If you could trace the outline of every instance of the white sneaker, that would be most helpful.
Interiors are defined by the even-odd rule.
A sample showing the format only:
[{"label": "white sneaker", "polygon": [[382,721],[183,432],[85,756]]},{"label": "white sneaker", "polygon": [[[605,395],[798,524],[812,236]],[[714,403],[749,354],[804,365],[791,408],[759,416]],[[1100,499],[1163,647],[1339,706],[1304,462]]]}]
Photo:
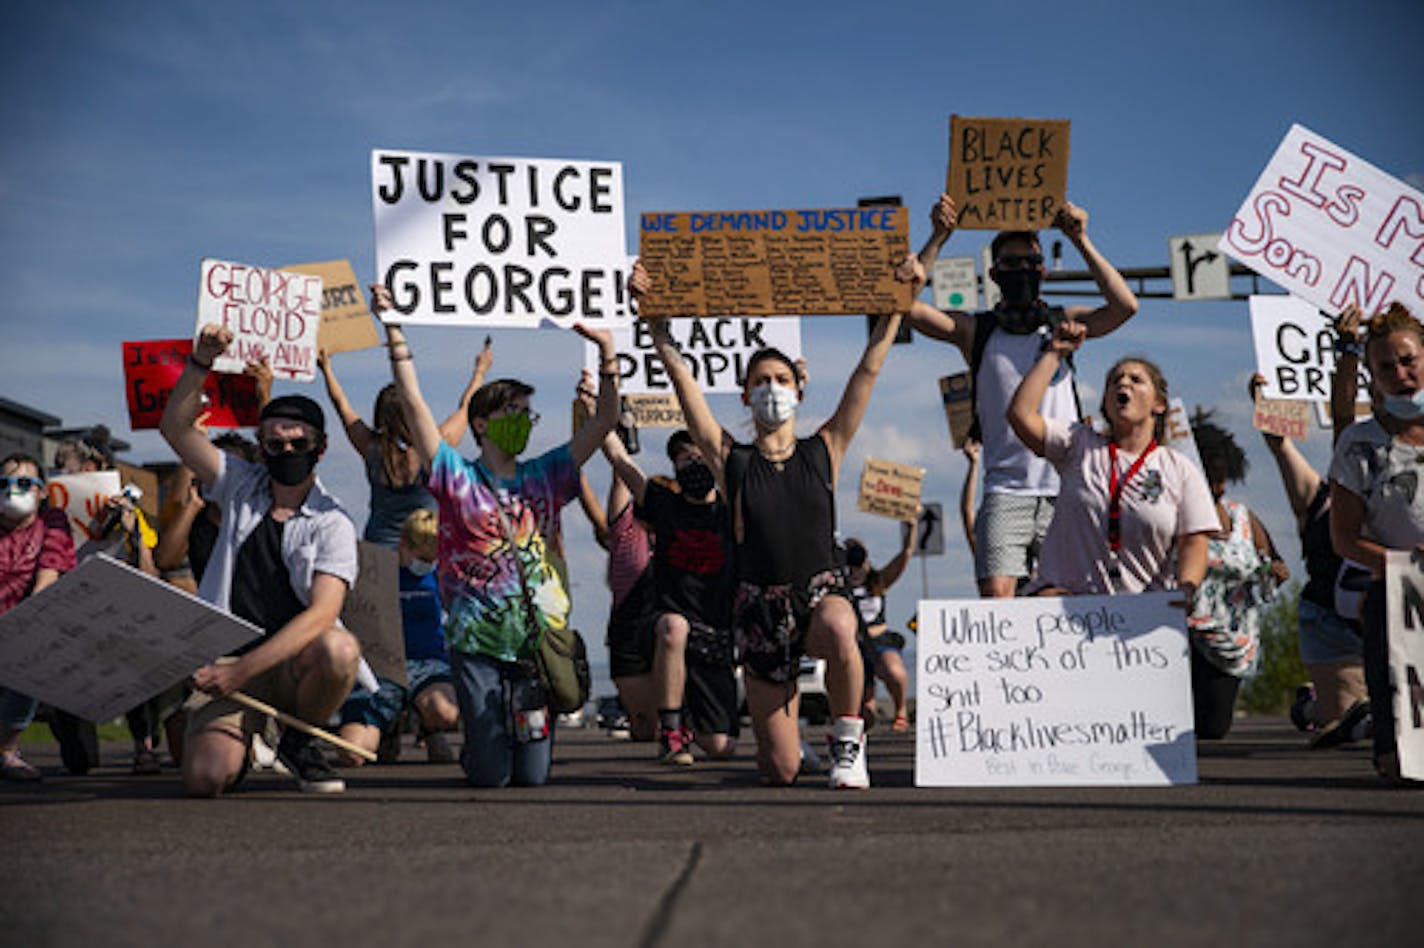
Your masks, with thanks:
[{"label": "white sneaker", "polygon": [[866,761],[866,743],[863,731],[863,722],[857,718],[838,718],[828,740],[831,763],[828,782],[831,789],[867,789],[870,785]]}]

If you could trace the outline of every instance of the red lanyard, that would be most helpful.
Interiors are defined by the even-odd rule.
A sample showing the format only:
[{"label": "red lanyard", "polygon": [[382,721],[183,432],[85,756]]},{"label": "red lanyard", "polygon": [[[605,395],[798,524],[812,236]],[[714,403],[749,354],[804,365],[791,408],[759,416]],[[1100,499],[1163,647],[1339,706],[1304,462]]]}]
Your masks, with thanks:
[{"label": "red lanyard", "polygon": [[1121,496],[1126,485],[1138,473],[1146,459],[1158,445],[1154,439],[1129,467],[1126,473],[1119,480],[1117,461],[1117,445],[1110,441],[1108,445],[1110,464],[1109,500],[1107,530],[1109,548],[1115,559],[1121,547]]}]

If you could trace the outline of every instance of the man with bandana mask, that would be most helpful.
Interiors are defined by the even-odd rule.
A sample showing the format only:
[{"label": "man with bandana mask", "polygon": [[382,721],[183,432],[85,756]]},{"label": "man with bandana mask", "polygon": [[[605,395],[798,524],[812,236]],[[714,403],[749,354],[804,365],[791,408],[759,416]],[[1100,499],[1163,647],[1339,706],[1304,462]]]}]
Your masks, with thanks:
[{"label": "man with bandana mask", "polygon": [[616,475],[629,487],[640,519],[650,525],[654,536],[652,567],[654,584],[650,613],[645,618],[638,650],[646,660],[657,707],[661,762],[685,767],[694,763],[691,747],[694,740],[710,758],[731,757],[740,731],[731,624],[731,605],[736,586],[730,513],[716,489],[714,474],[686,429],[671,434],[666,451],[673,464],[678,491],[645,476],[615,434],[605,438],[603,449]]},{"label": "man with bandana mask", "polygon": [[[69,523],[63,511],[49,507],[44,501],[45,486],[38,460],[17,452],[0,463],[0,615],[55,582],[62,573],[75,567],[75,552]],[[39,781],[41,772],[21,757],[18,738],[36,714],[37,702],[28,696],[0,687],[0,780]]]},{"label": "man with bandana mask", "polygon": [[[531,386],[512,378],[488,382],[475,392],[468,406],[469,428],[481,450],[474,461],[463,459],[444,439],[420,390],[409,347],[399,325],[386,325],[392,373],[416,452],[430,468],[428,487],[437,500],[440,525],[436,580],[447,612],[446,637],[464,737],[460,761],[469,783],[477,786],[540,785],[547,781],[552,761],[553,717],[531,658],[545,630],[566,628],[570,609],[563,556],[560,510],[580,493],[579,470],[616,425],[619,411],[617,359],[610,333],[576,324],[573,329],[600,348],[600,385],[595,412],[570,440],[528,461],[518,460],[540,415],[530,409]],[[379,315],[393,307],[388,287],[372,285],[372,310]]]},{"label": "man with bandana mask", "polygon": [[[1028,450],[1005,422],[1007,407],[1022,378],[1036,362],[1056,323],[1065,319],[1086,323],[1090,339],[1112,332],[1137,313],[1138,301],[1119,273],[1087,238],[1088,213],[1066,201],[1053,223],[1078,249],[1106,301],[1101,307],[1049,308],[1039,296],[1045,270],[1038,234],[1030,231],[999,232],[991,243],[991,276],[1003,294],[994,310],[973,314],[958,311],[942,312],[917,299],[909,317],[911,325],[926,336],[957,345],[974,374],[975,429],[982,446],[985,494],[976,520],[975,562],[980,594],[987,597],[1011,597],[1032,572],[1032,563],[1051,519],[1060,482],[1052,466]],[[1080,420],[1071,367],[1066,365],[1051,384],[1040,409],[1045,417],[1071,422]],[[954,202],[945,193],[930,214],[934,229],[917,262],[928,271],[956,225]]]},{"label": "man with bandana mask", "polygon": [[[326,447],[324,413],[314,401],[303,396],[283,396],[268,402],[259,415],[258,444],[261,463],[252,463],[217,449],[198,424],[204,378],[233,339],[228,329],[210,323],[202,327],[193,352],[166,405],[159,431],[225,514],[198,593],[203,599],[261,627],[265,635],[235,654],[198,670],[193,677],[195,693],[190,701],[182,770],[190,794],[214,797],[237,782],[245,768],[251,736],[262,729],[263,718],[226,697],[238,689],[313,724],[324,724],[347,697],[356,679],[360,655],[359,642],[337,622],[347,591],[358,574],[355,525],[316,477],[315,468]],[[336,793],[345,789],[314,739],[289,727],[283,734],[276,753],[304,792]]]}]

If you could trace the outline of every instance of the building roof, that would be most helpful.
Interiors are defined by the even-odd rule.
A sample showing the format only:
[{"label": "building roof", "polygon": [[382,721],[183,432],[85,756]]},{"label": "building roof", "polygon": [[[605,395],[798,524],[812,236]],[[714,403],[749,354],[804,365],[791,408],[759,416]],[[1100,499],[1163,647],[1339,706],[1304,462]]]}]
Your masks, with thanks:
[{"label": "building roof", "polygon": [[0,412],[12,414],[32,421],[42,427],[53,427],[62,424],[62,419],[48,414],[21,403],[0,397]]}]

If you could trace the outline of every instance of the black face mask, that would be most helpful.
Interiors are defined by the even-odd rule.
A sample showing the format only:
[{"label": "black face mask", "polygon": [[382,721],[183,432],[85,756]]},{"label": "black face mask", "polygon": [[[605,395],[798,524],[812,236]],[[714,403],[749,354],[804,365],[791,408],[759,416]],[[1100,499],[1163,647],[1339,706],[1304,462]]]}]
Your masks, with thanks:
[{"label": "black face mask", "polygon": [[279,484],[286,486],[295,486],[301,483],[311,474],[318,460],[318,451],[312,450],[304,453],[285,451],[277,456],[265,455],[265,464],[271,478]]},{"label": "black face mask", "polygon": [[846,561],[848,566],[852,569],[856,569],[863,565],[867,559],[867,552],[864,547],[856,545],[851,545],[846,548]]},{"label": "black face mask", "polygon": [[676,479],[684,496],[690,499],[701,500],[715,485],[715,479],[709,467],[701,461],[693,461],[676,471]]},{"label": "black face mask", "polygon": [[994,278],[1002,293],[1004,308],[1012,310],[1029,310],[1034,308],[1039,297],[1042,275],[1040,271],[1036,269],[995,270]]}]

